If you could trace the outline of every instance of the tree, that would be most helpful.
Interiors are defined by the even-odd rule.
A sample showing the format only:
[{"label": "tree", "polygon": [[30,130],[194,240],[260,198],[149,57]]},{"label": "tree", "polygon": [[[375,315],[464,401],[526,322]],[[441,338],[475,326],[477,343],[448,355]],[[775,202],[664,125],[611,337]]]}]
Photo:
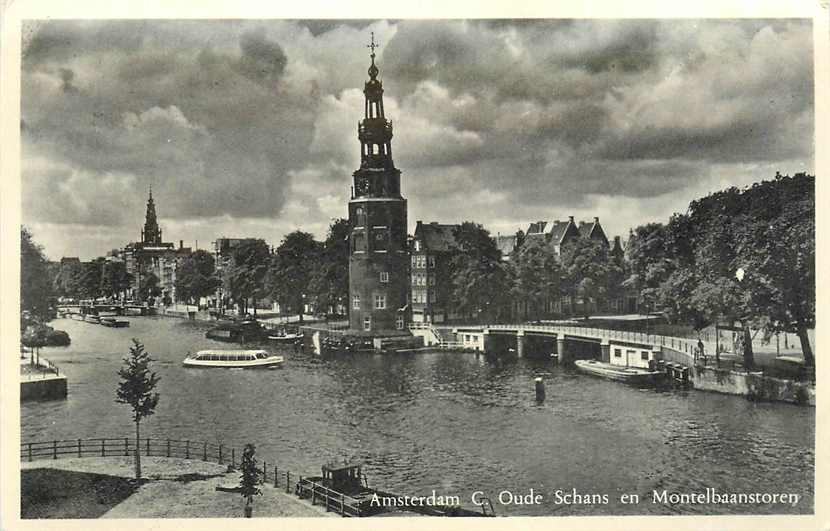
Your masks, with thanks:
[{"label": "tree", "polygon": [[160,379],[155,373],[150,371],[149,366],[152,359],[138,340],[133,339],[133,344],[130,348],[130,355],[123,359],[124,364],[118,373],[121,378],[116,394],[116,403],[131,405],[136,432],[135,457],[135,465],[136,481],[140,481],[141,477],[140,448],[140,423],[142,419],[151,416],[154,412],[159,400],[159,394],[153,392]]},{"label": "tree", "polygon": [[256,317],[256,301],[267,294],[265,281],[271,259],[271,252],[267,243],[259,238],[241,242],[232,249],[230,265],[224,268],[222,282],[225,291],[231,295],[236,301],[241,303],[243,314],[248,312],[248,299],[253,298],[253,312]]},{"label": "tree", "polygon": [[764,331],[766,335],[780,331],[796,332],[800,337],[806,365],[815,363],[806,330],[815,326],[815,177],[800,173],[792,177],[777,174],[775,180],[758,183],[747,189],[729,188],[692,202],[686,214],[674,216],[667,227],[665,242],[672,271],[659,287],[659,298],[674,318],[694,323],[697,328],[722,320],[738,323],[742,331],[744,364],[751,368],[754,364],[751,329]]},{"label": "tree", "polygon": [[212,295],[221,284],[221,280],[215,274],[215,261],[213,256],[205,250],[197,250],[183,260],[176,273],[176,294],[179,299],[188,302],[192,299],[198,299]]},{"label": "tree", "polygon": [[333,313],[339,305],[344,305],[348,299],[349,279],[349,240],[350,226],[348,220],[342,218],[333,221],[329,228],[328,235],[320,253],[319,264],[314,271],[310,285],[310,291],[313,295],[315,306],[323,310],[330,309]]},{"label": "tree", "polygon": [[260,472],[257,466],[257,462],[255,456],[255,446],[249,443],[245,445],[242,456],[241,463],[240,492],[245,500],[245,516],[250,518],[252,510],[253,497],[262,493],[257,486],[259,483]]},{"label": "tree", "polygon": [[267,284],[272,295],[285,308],[292,309],[299,314],[299,319],[302,323],[304,308],[304,298],[310,292],[309,286],[319,266],[320,260],[321,244],[315,240],[311,234],[300,231],[296,231],[287,235],[275,252],[269,271]]},{"label": "tree", "polygon": [[53,295],[53,282],[49,275],[48,264],[41,247],[35,243],[30,232],[24,226],[21,230],[21,279],[20,290],[21,311],[28,311],[32,316],[46,320],[49,315],[51,299]]},{"label": "tree", "polygon": [[66,262],[59,265],[56,275],[53,280],[53,287],[56,295],[75,298],[81,298],[81,293],[80,284],[82,273],[82,263],[78,262]]},{"label": "tree", "polygon": [[102,267],[99,293],[105,296],[120,296],[123,292],[129,288],[132,277],[127,271],[125,262],[117,261],[105,261]]},{"label": "tree", "polygon": [[146,300],[150,297],[158,297],[161,293],[161,289],[159,286],[160,282],[158,277],[152,272],[147,272],[140,275],[139,282],[139,296],[142,301]]},{"label": "tree", "polygon": [[78,284],[79,294],[80,298],[93,299],[101,295],[102,274],[105,260],[100,257],[88,262],[82,262],[78,279]]},{"label": "tree", "polygon": [[657,301],[660,287],[669,277],[674,270],[673,256],[668,248],[668,240],[667,227],[660,223],[650,223],[633,229],[625,250],[625,264],[627,271],[627,276],[623,282],[623,286],[635,289],[638,294],[638,303],[650,310],[655,308]]},{"label": "tree", "polygon": [[465,222],[453,231],[454,243],[451,250],[450,273],[452,288],[452,299],[456,313],[464,315],[472,315],[480,319],[499,319],[507,308],[510,285],[508,271],[501,258],[501,252],[495,241],[481,225],[471,222]]},{"label": "tree", "polygon": [[605,306],[609,298],[617,288],[614,284],[621,281],[622,270],[614,261],[609,259],[608,249],[602,242],[588,238],[579,238],[567,243],[562,250],[562,266],[564,274],[564,291],[569,295],[572,302],[576,299],[583,299],[583,304],[582,308],[586,318],[592,307],[597,308]]},{"label": "tree", "polygon": [[511,277],[511,295],[523,306],[525,318],[539,318],[544,316],[550,301],[558,299],[561,293],[562,269],[553,247],[540,239],[533,239],[521,247],[519,251],[515,253],[510,263]]}]

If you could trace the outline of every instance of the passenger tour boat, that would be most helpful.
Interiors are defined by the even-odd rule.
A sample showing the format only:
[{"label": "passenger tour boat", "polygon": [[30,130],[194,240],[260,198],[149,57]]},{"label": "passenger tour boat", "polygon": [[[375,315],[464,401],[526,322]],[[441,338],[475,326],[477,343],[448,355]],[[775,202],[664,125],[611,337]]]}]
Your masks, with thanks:
[{"label": "passenger tour boat", "polygon": [[183,361],[183,365],[190,367],[214,367],[237,368],[276,368],[283,364],[284,360],[284,356],[273,355],[264,350],[202,350],[193,355],[189,354]]}]

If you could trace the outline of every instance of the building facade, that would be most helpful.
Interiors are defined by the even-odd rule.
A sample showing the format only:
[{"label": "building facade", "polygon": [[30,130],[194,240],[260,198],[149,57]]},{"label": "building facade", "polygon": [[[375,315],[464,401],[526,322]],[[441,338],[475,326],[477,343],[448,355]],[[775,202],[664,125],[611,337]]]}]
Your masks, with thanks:
[{"label": "building facade", "polygon": [[400,193],[400,171],[394,166],[391,143],[393,135],[392,121],[385,119],[382,82],[378,78],[379,71],[375,63],[375,43],[372,39],[371,65],[368,70],[369,78],[364,87],[364,118],[358,124],[358,136],[361,152],[359,169],[353,173],[353,186],[348,208],[350,229],[349,242],[349,321],[351,331],[373,335],[405,330],[407,323],[407,296],[409,283],[408,272],[409,259],[407,249],[407,203]]},{"label": "building facade", "polygon": [[172,242],[164,242],[162,238],[162,231],[158,224],[154,200],[150,189],[146,210],[145,221],[139,241],[128,244],[124,249],[122,257],[126,265],[127,272],[131,275],[132,283],[130,296],[135,300],[144,298],[148,293],[142,293],[142,287],[146,287],[148,280],[151,275],[156,278],[154,294],[149,294],[153,299],[160,298],[160,302],[171,302],[176,300],[175,286],[178,264],[191,253],[191,248],[184,248],[182,241],[177,249]]},{"label": "building facade", "polygon": [[411,292],[410,299],[412,311],[411,316],[412,322],[439,323],[457,317],[452,313],[450,301],[452,289],[449,261],[451,257],[450,253],[455,243],[454,231],[461,226],[434,222],[425,224],[417,221],[411,248]]}]

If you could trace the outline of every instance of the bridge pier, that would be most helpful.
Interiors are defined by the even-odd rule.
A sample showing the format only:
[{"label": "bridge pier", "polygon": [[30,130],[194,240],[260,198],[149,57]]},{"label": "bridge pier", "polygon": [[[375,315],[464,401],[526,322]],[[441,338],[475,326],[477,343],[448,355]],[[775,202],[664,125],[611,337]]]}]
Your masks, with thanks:
[{"label": "bridge pier", "polygon": [[558,360],[560,364],[567,364],[571,362],[570,357],[568,351],[567,353],[565,334],[558,334],[556,341],[556,348],[557,352]]},{"label": "bridge pier", "polygon": [[517,338],[517,348],[516,350],[518,358],[523,358],[525,354],[526,340],[525,335],[523,330],[518,331],[516,336]]},{"label": "bridge pier", "polygon": [[601,354],[601,361],[605,363],[610,363],[610,344],[607,339],[603,339],[600,344]]}]

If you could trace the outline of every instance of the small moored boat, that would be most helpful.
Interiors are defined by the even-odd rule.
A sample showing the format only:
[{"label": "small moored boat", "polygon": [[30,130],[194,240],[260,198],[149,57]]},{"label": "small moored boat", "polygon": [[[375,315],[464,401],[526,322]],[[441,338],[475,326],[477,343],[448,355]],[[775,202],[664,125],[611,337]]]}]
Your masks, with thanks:
[{"label": "small moored boat", "polygon": [[298,333],[272,333],[267,336],[269,340],[279,342],[288,343],[292,343],[303,339],[303,335]]},{"label": "small moored boat", "polygon": [[183,365],[190,367],[214,367],[237,368],[270,368],[277,367],[283,364],[284,360],[284,356],[273,355],[264,350],[202,350],[193,355],[189,354],[183,361]]},{"label": "small moored boat", "polygon": [[83,320],[87,322],[99,324],[100,322],[100,316],[96,315],[89,314],[84,316]]},{"label": "small moored boat", "polygon": [[577,368],[582,371],[589,374],[627,383],[638,384],[650,384],[654,383],[663,374],[658,371],[653,371],[642,368],[627,366],[616,365],[595,360],[577,360],[574,363]]},{"label": "small moored boat", "polygon": [[100,324],[109,327],[129,327],[129,321],[127,320],[118,319],[111,317],[104,317],[100,319]]},{"label": "small moored boat", "polygon": [[237,342],[256,341],[261,339],[264,334],[264,330],[258,321],[251,319],[245,319],[243,320],[237,320],[223,321],[218,323],[205,334],[207,338],[221,341],[232,342]]}]

